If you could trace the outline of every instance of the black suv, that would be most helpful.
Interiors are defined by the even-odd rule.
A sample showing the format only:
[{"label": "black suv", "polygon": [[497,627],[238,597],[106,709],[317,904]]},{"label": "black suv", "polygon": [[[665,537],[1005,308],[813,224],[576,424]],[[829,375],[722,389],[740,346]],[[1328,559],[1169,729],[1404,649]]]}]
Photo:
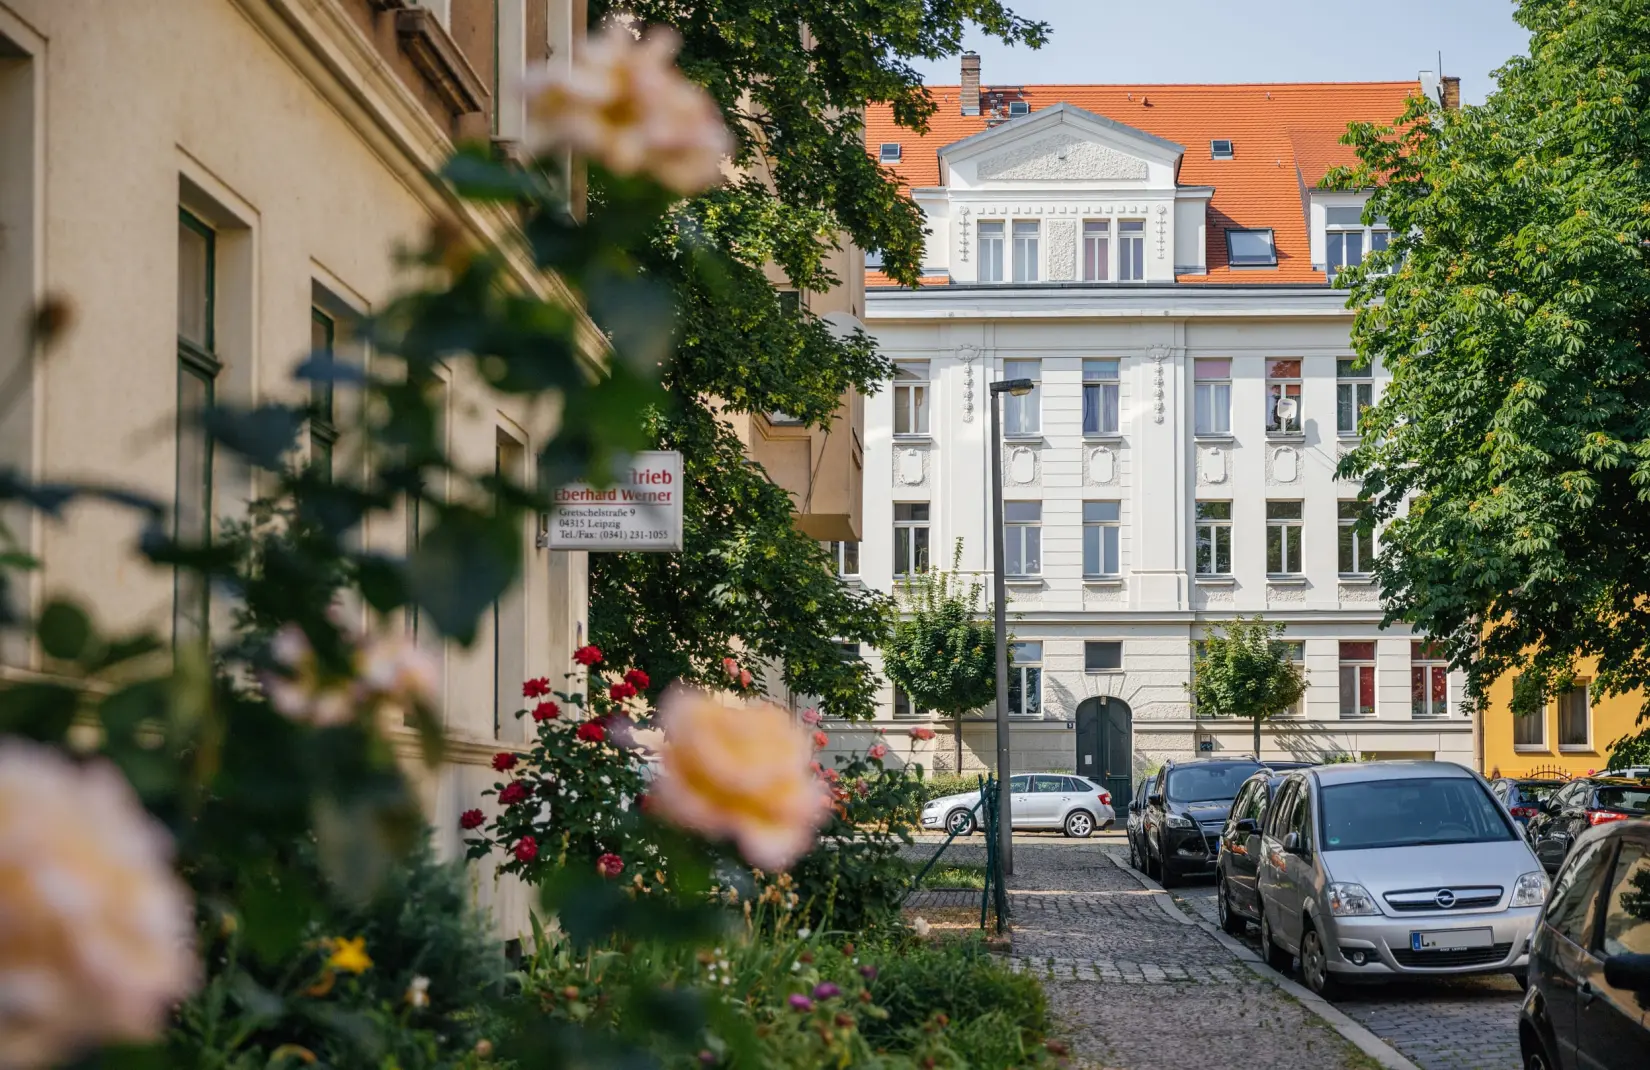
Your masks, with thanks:
[{"label": "black suv", "polygon": [[1145,872],[1169,887],[1185,876],[1214,873],[1220,835],[1236,792],[1249,777],[1264,767],[1252,759],[1208,759],[1168,762],[1149,784],[1145,797],[1130,807],[1139,806],[1138,821],[1130,820],[1131,837],[1138,837],[1138,843],[1131,843],[1131,852],[1143,860]]},{"label": "black suv", "polygon": [[1573,780],[1537,804],[1537,811],[1526,824],[1526,836],[1537,858],[1549,872],[1556,871],[1588,828],[1633,818],[1643,818],[1650,812],[1650,781],[1624,778],[1583,777]]},{"label": "black suv", "polygon": [[1535,1070],[1581,1067],[1599,1070],[1640,1070],[1650,1064],[1650,822],[1612,822],[1583,833],[1558,878],[1532,939],[1526,992],[1518,1026],[1524,1067]]}]

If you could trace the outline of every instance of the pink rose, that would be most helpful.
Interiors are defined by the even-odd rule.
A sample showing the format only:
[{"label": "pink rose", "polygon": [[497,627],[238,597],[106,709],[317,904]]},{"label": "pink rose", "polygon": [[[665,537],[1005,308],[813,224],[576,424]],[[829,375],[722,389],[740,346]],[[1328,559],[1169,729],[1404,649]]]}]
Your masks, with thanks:
[{"label": "pink rose", "polygon": [[867,756],[873,760],[881,760],[886,757],[888,751],[886,746],[880,742],[875,744],[868,749]]}]

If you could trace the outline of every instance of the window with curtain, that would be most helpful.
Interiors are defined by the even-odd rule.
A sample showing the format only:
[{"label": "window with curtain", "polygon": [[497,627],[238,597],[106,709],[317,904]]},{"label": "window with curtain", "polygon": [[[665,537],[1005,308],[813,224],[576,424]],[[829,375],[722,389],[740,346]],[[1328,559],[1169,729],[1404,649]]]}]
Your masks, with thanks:
[{"label": "window with curtain", "polygon": [[1110,277],[1111,220],[1086,220],[1083,225],[1084,281],[1107,281]]},{"label": "window with curtain", "polygon": [[1340,642],[1340,717],[1350,719],[1372,717],[1376,714],[1375,691],[1375,642]]},{"label": "window with curtain", "polygon": [[1039,277],[1039,223],[1035,221],[1015,221],[1012,225],[1013,247],[1012,251],[1013,271],[1013,281],[1018,282],[1037,282]]},{"label": "window with curtain", "polygon": [[1116,501],[1084,501],[1083,506],[1083,574],[1090,577],[1113,576],[1119,574],[1120,503]]},{"label": "window with curtain", "polygon": [[980,221],[977,226],[978,281],[983,282],[1004,282],[1004,261],[1005,225],[1003,221]]},{"label": "window with curtain", "polygon": [[1194,362],[1194,402],[1195,412],[1194,427],[1196,435],[1229,435],[1231,431],[1230,417],[1231,401],[1231,361],[1227,359],[1199,359]]},{"label": "window with curtain", "polygon": [[1115,359],[1085,359],[1082,366],[1083,384],[1082,391],[1083,417],[1083,434],[1088,435],[1109,435],[1119,433],[1119,361]]}]

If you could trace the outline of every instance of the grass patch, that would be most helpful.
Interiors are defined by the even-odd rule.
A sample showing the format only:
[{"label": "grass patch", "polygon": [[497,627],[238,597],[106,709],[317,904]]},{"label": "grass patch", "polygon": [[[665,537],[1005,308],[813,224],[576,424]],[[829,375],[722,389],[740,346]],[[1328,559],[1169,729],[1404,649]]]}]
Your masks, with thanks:
[{"label": "grass patch", "polygon": [[[974,890],[984,890],[986,871],[984,865],[950,864],[942,862],[934,866],[923,878],[921,887],[925,889],[945,889],[958,888]],[[923,863],[907,862],[913,879],[920,871]]]}]

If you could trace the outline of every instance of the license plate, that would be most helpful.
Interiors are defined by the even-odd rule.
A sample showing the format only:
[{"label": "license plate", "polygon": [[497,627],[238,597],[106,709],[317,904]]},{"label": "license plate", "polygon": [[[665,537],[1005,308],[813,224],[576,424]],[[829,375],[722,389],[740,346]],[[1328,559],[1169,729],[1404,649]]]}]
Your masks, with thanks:
[{"label": "license plate", "polygon": [[1488,928],[1454,930],[1411,931],[1411,946],[1413,951],[1453,951],[1488,947],[1493,945],[1493,930]]}]

